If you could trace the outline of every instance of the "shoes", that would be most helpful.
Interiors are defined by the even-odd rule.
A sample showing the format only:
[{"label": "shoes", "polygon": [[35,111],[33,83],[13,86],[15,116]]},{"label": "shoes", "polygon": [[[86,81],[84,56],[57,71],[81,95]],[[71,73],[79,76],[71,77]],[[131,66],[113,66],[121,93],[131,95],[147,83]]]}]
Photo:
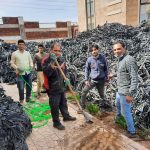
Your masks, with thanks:
[{"label": "shoes", "polygon": [[80,109],[78,109],[77,112],[77,114],[82,114],[84,112]]},{"label": "shoes", "polygon": [[61,124],[55,125],[54,123],[53,127],[58,129],[59,130],[65,130],[65,126],[64,126]]},{"label": "shoes", "polygon": [[29,101],[30,103],[30,99],[26,99],[27,104]]},{"label": "shoes", "polygon": [[76,117],[68,116],[67,118],[63,118],[63,121],[75,121],[76,119]]},{"label": "shoes", "polygon": [[125,135],[129,138],[136,138],[137,136],[137,134],[135,133],[130,133],[128,130]]},{"label": "shoes", "polygon": [[20,100],[20,104],[23,105],[24,101],[25,100]]}]

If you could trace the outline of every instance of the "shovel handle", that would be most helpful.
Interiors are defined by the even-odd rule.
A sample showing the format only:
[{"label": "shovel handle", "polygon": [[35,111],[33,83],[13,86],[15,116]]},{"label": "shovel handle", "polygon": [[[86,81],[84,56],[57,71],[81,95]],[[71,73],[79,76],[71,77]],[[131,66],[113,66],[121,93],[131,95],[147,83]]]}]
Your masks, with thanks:
[{"label": "shovel handle", "polygon": [[[75,93],[72,88],[71,85],[68,85],[68,87],[70,91],[74,97],[78,106],[81,111],[82,109],[79,103]],[[58,68],[61,73],[62,77],[63,75],[64,80],[67,80],[68,79],[65,75],[60,66],[57,60],[55,61]]]}]

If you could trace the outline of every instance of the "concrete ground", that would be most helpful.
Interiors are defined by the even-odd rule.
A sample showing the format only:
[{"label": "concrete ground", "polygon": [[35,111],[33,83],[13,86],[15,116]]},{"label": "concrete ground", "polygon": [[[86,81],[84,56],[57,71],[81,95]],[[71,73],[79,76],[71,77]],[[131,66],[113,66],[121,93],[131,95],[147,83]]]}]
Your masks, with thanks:
[{"label": "concrete ground", "polygon": [[[38,128],[34,128],[32,134],[27,138],[27,142],[29,149],[30,150],[64,150],[66,149],[71,150],[75,149],[90,150],[92,149],[91,145],[94,144],[89,142],[93,141],[92,142],[96,141],[99,143],[99,147],[96,148],[102,150],[108,148],[111,150],[116,149],[114,150],[119,150],[119,149],[123,150],[127,149],[128,150],[147,150],[145,147],[120,134],[116,131],[117,130],[112,129],[108,131],[105,127],[102,122],[94,118],[94,120],[95,120],[93,124],[86,124],[84,118],[81,114],[77,114],[76,111],[77,109],[75,105],[69,103],[69,111],[71,115],[77,117],[77,120],[72,122],[62,122],[64,126],[65,124],[66,130],[62,131],[56,130],[58,129],[53,128],[52,120],[49,120],[48,124],[42,127]],[[12,97],[14,100],[18,101],[18,91],[16,87],[16,85],[11,85],[1,84],[6,91],[7,95]],[[42,96],[41,100],[44,101],[48,99],[46,95]],[[94,135],[96,136],[96,140],[94,139]],[[117,144],[113,143],[117,140]],[[100,146],[100,144],[103,140],[103,142]],[[114,147],[110,146],[113,145]],[[103,138],[104,140],[101,139]],[[86,142],[89,141],[88,143]],[[108,143],[106,144],[103,143]]]}]

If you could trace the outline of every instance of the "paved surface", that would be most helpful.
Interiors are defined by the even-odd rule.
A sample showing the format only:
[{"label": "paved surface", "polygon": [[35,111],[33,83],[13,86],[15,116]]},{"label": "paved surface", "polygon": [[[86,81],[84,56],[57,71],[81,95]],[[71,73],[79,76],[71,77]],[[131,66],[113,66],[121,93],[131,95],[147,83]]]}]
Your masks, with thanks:
[{"label": "paved surface", "polygon": [[[77,118],[77,120],[73,122],[62,122],[64,126],[65,124],[66,130],[62,131],[56,130],[58,129],[53,128],[51,119],[48,123],[48,124],[40,128],[34,129],[33,130],[32,134],[27,138],[27,142],[29,149],[30,150],[61,150],[70,149],[68,150],[76,149],[76,145],[78,144],[79,146],[80,141],[84,139],[87,131],[91,134],[95,130],[94,128],[95,126],[98,127],[100,123],[98,122],[95,124],[89,125],[85,125],[84,117],[83,116],[76,113],[76,109],[77,109],[74,105],[70,104],[69,105],[69,111],[72,116],[76,116]],[[14,100],[18,101],[18,92],[16,86],[17,85],[8,85],[4,84],[2,85],[5,90],[7,95],[12,97]],[[127,149],[134,150],[146,150],[146,148],[145,148],[139,144],[121,135],[123,139],[122,139],[128,147]],[[41,98],[42,100],[43,101],[49,99],[45,96]],[[113,132],[117,132],[115,131],[113,130]],[[84,149],[87,150],[89,149]]]}]

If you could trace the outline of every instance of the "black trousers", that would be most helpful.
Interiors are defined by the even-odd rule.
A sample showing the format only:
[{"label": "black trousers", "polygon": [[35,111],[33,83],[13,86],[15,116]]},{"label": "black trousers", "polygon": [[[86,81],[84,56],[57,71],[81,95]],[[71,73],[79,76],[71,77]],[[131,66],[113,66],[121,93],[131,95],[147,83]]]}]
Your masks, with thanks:
[{"label": "black trousers", "polygon": [[52,94],[48,94],[49,96],[49,104],[51,108],[51,113],[54,125],[56,125],[60,124],[59,115],[59,109],[62,115],[64,119],[65,118],[66,118],[70,116],[68,110],[67,101],[65,97],[65,93],[64,92],[62,93]]}]

